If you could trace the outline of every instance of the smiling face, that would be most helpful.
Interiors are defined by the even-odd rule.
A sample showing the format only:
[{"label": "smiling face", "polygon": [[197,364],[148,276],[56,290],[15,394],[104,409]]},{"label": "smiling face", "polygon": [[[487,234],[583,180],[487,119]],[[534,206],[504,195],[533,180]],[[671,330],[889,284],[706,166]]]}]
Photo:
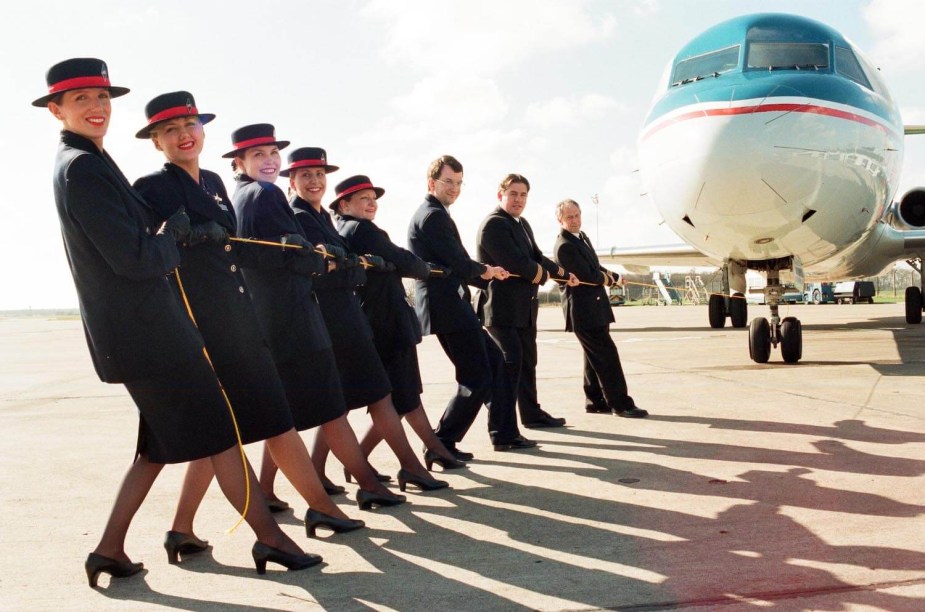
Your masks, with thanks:
[{"label": "smiling face", "polygon": [[51,113],[62,122],[64,129],[85,137],[94,142],[99,149],[103,149],[103,139],[107,132],[111,111],[111,98],[109,88],[87,88],[67,91],[62,94],[59,102],[49,102],[48,107]]},{"label": "smiling face", "polygon": [[516,218],[520,217],[527,203],[529,188],[526,184],[518,182],[512,182],[507,188],[499,192],[498,196],[501,208],[510,215]]},{"label": "smiling face", "polygon": [[362,219],[374,221],[378,207],[375,191],[372,189],[363,189],[353,194],[347,199],[341,200],[339,204],[339,210],[341,214],[351,216],[358,219]]},{"label": "smiling face", "polygon": [[304,167],[291,172],[289,177],[290,181],[290,187],[297,193],[299,197],[312,205],[316,210],[320,209],[322,199],[326,191],[326,170],[322,167]]},{"label": "smiling face", "polygon": [[441,170],[439,175],[436,179],[432,178],[428,178],[428,192],[436,198],[443,206],[448,207],[454,203],[460,194],[463,182],[463,173],[454,171],[449,165],[444,165]]},{"label": "smiling face", "polygon": [[272,183],[276,181],[281,167],[281,160],[279,149],[275,144],[251,147],[235,157],[237,167],[245,174],[253,179]]},{"label": "smiling face", "polygon": [[202,124],[197,116],[173,118],[159,123],[152,132],[151,137],[156,149],[163,152],[168,161],[185,168],[194,165],[198,166],[198,159],[204,145],[204,132]]}]

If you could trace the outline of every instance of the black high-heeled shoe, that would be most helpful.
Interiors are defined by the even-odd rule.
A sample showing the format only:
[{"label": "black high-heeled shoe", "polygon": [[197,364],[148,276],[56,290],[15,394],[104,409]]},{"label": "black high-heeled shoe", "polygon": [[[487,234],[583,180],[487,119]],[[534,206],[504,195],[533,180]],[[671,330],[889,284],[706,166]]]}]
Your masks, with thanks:
[{"label": "black high-heeled shoe", "polygon": [[271,513],[278,513],[283,512],[290,509],[290,505],[285,501],[284,501],[277,498],[273,499],[267,499],[266,502],[268,508]]},{"label": "black high-heeled shoe", "polygon": [[400,469],[397,476],[400,490],[404,492],[408,484],[412,484],[424,491],[436,490],[449,487],[448,482],[427,477],[416,475],[404,469]]},{"label": "black high-heeled shoe", "polygon": [[119,578],[131,576],[139,572],[144,568],[143,563],[123,562],[95,553],[90,553],[85,562],[85,567],[90,587],[96,589],[99,573],[108,573],[114,578]]},{"label": "black high-heeled shoe", "polygon": [[441,456],[434,451],[427,449],[424,454],[424,459],[425,465],[428,471],[431,471],[434,463],[440,464],[444,471],[449,470],[460,469],[466,466],[465,462],[452,458],[448,459]]},{"label": "black high-heeled shoe", "polygon": [[258,541],[253,545],[252,554],[256,567],[257,573],[261,575],[265,574],[267,562],[273,562],[284,566],[290,571],[296,571],[308,568],[318,564],[322,561],[322,557],[318,555],[306,553],[300,554],[292,554],[270,546]]},{"label": "black high-heeled shoe", "polygon": [[202,552],[208,549],[209,545],[208,541],[202,540],[193,535],[175,531],[168,531],[165,536],[164,547],[167,553],[168,559],[168,563],[173,565],[179,563],[179,554],[185,556],[191,554]]},{"label": "black high-heeled shoe", "polygon": [[328,495],[337,495],[346,493],[346,488],[340,485],[336,485],[325,477],[321,475],[320,479],[325,490]]},{"label": "black high-heeled shoe", "polygon": [[400,505],[406,501],[406,497],[402,495],[374,493],[361,488],[357,493],[356,499],[360,510],[370,510],[375,505],[384,507]]},{"label": "black high-heeled shoe", "polygon": [[[389,475],[382,474],[373,469],[374,477],[380,482],[384,483],[393,481]],[[350,473],[347,468],[344,468],[344,472],[345,478],[348,483],[352,482],[352,477]]]},{"label": "black high-heeled shoe", "polygon": [[306,533],[307,537],[315,537],[317,528],[320,526],[331,528],[335,533],[343,533],[353,531],[361,528],[365,526],[365,522],[361,520],[349,519],[340,519],[310,508],[306,511],[305,520]]}]

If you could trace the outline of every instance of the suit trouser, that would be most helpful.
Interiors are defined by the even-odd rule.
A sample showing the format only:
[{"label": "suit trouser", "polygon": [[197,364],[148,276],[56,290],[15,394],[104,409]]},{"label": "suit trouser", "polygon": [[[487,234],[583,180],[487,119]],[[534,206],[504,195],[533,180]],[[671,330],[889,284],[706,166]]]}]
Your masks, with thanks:
[{"label": "suit trouser", "polygon": [[583,350],[584,356],[584,390],[587,404],[600,408],[605,406],[618,411],[634,408],[634,401],[628,394],[627,385],[617,349],[610,335],[609,325],[587,329],[577,329],[573,330]]},{"label": "suit trouser", "polygon": [[450,360],[454,364],[458,386],[456,395],[450,400],[435,430],[437,437],[452,446],[461,441],[474,421],[482,404],[486,404],[488,408],[488,424],[489,434],[493,443],[499,443],[511,441],[520,435],[516,420],[514,391],[507,373],[502,353],[482,327],[474,330],[437,334],[437,338]]},{"label": "suit trouser", "polygon": [[517,403],[519,410],[521,423],[529,423],[537,420],[544,416],[538,400],[536,377],[537,357],[537,327],[523,327],[493,326],[487,328],[488,333],[502,351],[508,375],[516,392]]}]

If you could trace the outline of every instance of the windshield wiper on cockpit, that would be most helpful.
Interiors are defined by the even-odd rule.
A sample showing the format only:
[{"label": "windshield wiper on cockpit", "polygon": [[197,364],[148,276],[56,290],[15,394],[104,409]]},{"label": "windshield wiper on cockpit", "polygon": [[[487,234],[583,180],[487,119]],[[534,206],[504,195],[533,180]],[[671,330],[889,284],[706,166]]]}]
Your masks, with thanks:
[{"label": "windshield wiper on cockpit", "polygon": [[671,87],[674,87],[691,83],[699,81],[704,79],[710,76],[714,78],[718,78],[720,76],[720,72],[715,71],[710,74],[706,75],[699,75],[692,77],[686,78],[671,84]]},{"label": "windshield wiper on cockpit", "polygon": [[768,66],[768,71],[781,70],[808,70],[810,69],[818,71],[821,68],[825,67],[824,65],[814,64],[790,64],[786,65],[774,65]]}]

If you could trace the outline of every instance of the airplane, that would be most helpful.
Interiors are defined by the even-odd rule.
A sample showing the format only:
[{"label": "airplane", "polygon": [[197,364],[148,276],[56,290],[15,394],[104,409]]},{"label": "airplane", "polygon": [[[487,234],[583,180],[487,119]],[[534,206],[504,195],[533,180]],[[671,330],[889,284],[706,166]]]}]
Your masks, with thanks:
[{"label": "airplane", "polygon": [[[722,328],[728,317],[735,328],[747,326],[746,271],[755,270],[767,276],[766,299],[771,318],[756,317],[748,324],[749,357],[758,364],[768,362],[772,348],[780,347],[782,361],[796,364],[802,357],[802,325],[796,317],[780,319],[778,309],[783,291],[781,274],[790,275],[801,292],[805,281],[847,280],[877,275],[896,260],[905,260],[921,274],[922,254],[925,250],[925,188],[913,189],[894,202],[903,158],[904,134],[925,133],[925,126],[905,126],[878,69],[850,41],[829,26],[801,16],[768,13],[738,17],[716,25],[688,42],[669,62],[639,135],[640,170],[643,187],[668,225],[686,244],[663,247],[624,248],[598,251],[602,258],[628,266],[679,265],[712,265],[722,269],[722,293],[709,296],[708,317],[711,328]],[[906,288],[906,322],[922,322],[923,287]]]}]

